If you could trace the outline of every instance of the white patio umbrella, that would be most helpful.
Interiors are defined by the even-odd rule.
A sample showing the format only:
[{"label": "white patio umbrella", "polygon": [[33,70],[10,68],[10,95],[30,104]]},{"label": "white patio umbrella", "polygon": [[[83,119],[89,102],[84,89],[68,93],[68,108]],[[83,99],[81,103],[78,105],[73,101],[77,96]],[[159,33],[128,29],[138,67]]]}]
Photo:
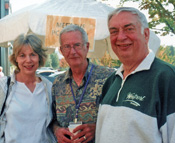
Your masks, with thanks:
[{"label": "white patio umbrella", "polygon": [[[38,35],[43,41],[44,42],[45,41],[46,27],[46,20],[48,15],[76,17],[92,18],[96,19],[96,26],[94,39],[95,41],[95,49],[93,52],[89,52],[88,55],[91,58],[102,58],[106,50],[108,50],[112,58],[115,59],[117,58],[115,54],[113,52],[110,45],[109,38],[109,34],[107,26],[107,17],[110,12],[114,10],[115,9],[111,7],[98,1],[92,0],[49,0],[45,2],[44,3],[27,7],[20,10],[5,17],[1,19],[0,20],[0,46],[3,47],[8,47],[8,42],[10,42],[14,40],[19,34],[23,33],[25,34],[30,33],[34,33]],[[157,43],[157,45],[160,45],[160,42],[158,37],[154,34],[153,33],[154,40],[155,38],[157,42],[153,41],[153,43]],[[54,52],[52,51],[54,50],[49,47],[49,51]]]}]

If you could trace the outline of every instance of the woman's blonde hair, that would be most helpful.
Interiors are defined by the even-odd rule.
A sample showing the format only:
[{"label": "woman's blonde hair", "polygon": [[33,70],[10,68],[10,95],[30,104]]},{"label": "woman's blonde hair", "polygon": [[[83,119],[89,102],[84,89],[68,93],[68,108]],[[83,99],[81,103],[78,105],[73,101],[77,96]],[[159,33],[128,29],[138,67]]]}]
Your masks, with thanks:
[{"label": "woman's blonde hair", "polygon": [[47,57],[46,50],[47,52],[47,50],[43,48],[43,44],[41,40],[34,34],[28,34],[26,35],[22,34],[20,35],[14,40],[13,47],[13,52],[10,57],[10,61],[13,65],[17,66],[16,67],[15,71],[17,72],[21,71],[20,70],[18,66],[18,63],[16,61],[17,57],[23,46],[24,45],[30,45],[30,46],[34,52],[38,54],[39,58],[39,67],[45,66],[44,65],[46,61]]}]

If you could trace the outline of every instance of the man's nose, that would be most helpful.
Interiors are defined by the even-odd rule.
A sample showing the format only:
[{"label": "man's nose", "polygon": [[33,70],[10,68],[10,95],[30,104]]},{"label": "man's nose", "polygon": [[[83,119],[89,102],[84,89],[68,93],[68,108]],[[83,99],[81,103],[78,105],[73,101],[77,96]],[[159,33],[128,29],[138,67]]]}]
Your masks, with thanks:
[{"label": "man's nose", "polygon": [[74,46],[73,44],[70,48],[70,53],[75,53],[76,51],[74,47]]},{"label": "man's nose", "polygon": [[117,37],[117,40],[125,40],[127,38],[126,33],[122,30],[120,30]]}]

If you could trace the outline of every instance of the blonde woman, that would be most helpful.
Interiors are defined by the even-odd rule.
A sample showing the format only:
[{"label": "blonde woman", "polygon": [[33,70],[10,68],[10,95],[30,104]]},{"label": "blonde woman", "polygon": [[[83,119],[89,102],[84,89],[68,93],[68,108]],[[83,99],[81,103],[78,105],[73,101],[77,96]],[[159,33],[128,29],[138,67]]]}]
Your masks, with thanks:
[{"label": "blonde woman", "polygon": [[[48,127],[52,118],[51,107],[51,88],[52,84],[46,79],[40,76],[36,75],[37,68],[43,66],[45,62],[47,57],[45,51],[42,46],[42,42],[36,35],[30,34],[28,35],[19,35],[15,40],[13,46],[13,52],[9,59],[11,63],[16,66],[14,73],[10,76],[11,78],[10,84],[8,89],[7,86],[7,77],[1,78],[0,83],[0,96],[1,101],[0,106],[3,107],[3,103],[5,106],[3,110],[1,107],[0,129],[0,143],[50,143],[55,141]],[[8,96],[7,94],[7,88],[9,92]],[[7,99],[4,103],[6,96],[7,96]]]}]

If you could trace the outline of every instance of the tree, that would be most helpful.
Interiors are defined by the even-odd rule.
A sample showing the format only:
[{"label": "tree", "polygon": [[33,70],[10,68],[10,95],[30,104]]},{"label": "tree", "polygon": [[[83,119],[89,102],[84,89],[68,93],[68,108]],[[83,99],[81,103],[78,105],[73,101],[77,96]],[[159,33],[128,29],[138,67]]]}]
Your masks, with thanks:
[{"label": "tree", "polygon": [[173,65],[175,65],[175,47],[171,46],[165,46],[167,47],[160,46],[158,54],[158,58],[159,58]]},{"label": "tree", "polygon": [[54,67],[52,68],[57,69],[59,66],[59,62],[58,55],[55,53],[51,53],[53,54],[49,54],[45,64],[45,67]]},{"label": "tree", "polygon": [[118,67],[122,64],[121,63],[120,61],[116,59],[112,59],[108,52],[106,51],[105,55],[103,57],[99,59],[91,59],[91,62],[97,65],[98,65],[114,68]]},{"label": "tree", "polygon": [[52,53],[50,56],[52,60],[52,63],[51,64],[54,69],[57,69],[59,66],[59,62],[58,55],[56,53]]},{"label": "tree", "polygon": [[50,55],[48,55],[45,65],[45,67],[51,67],[51,66],[52,61]]},{"label": "tree", "polygon": [[[126,2],[132,1],[133,2],[139,2],[139,8],[142,10],[148,10],[149,16],[149,17],[151,20],[149,23],[149,27],[154,30],[155,30],[155,33],[159,33],[163,36],[170,34],[171,34],[175,35],[175,4],[175,0],[141,0],[141,3],[140,0],[120,0],[120,4],[122,5]],[[159,29],[156,27],[160,25],[164,27],[160,29]],[[172,7],[173,10],[170,10],[169,7]]]}]

